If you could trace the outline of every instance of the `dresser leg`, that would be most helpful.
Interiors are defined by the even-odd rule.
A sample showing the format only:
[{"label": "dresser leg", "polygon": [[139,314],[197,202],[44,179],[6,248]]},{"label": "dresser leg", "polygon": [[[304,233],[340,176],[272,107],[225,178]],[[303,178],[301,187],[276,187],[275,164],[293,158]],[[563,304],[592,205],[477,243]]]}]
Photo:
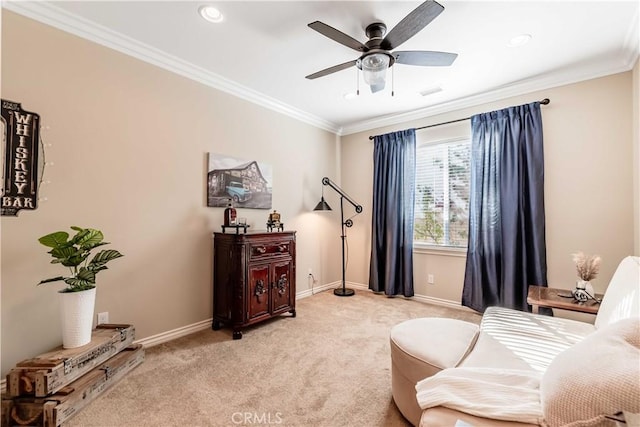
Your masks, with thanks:
[{"label": "dresser leg", "polygon": [[242,333],[243,332],[234,330],[233,333],[233,339],[236,340],[242,339]]},{"label": "dresser leg", "polygon": [[296,316],[296,310],[294,309],[292,310],[290,310],[291,316],[291,317],[295,318]]},{"label": "dresser leg", "polygon": [[221,324],[219,320],[215,320],[215,318],[212,323],[212,329],[217,331],[221,329]]}]

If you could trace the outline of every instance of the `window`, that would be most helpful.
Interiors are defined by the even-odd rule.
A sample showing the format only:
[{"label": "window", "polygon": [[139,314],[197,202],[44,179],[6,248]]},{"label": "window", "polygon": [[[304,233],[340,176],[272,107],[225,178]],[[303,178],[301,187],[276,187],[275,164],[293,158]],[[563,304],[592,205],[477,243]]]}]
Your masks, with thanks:
[{"label": "window", "polygon": [[418,144],[416,151],[416,190],[414,232],[414,242],[430,245],[448,247],[466,247],[468,238],[468,223],[470,168],[470,142],[467,138],[453,140]]}]

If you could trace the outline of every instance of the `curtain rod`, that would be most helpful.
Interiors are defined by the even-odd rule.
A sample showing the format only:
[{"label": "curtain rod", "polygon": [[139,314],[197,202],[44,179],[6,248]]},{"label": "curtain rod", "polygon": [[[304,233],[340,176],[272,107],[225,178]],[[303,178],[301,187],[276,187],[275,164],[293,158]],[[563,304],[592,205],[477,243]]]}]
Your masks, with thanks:
[{"label": "curtain rod", "polygon": [[[460,119],[429,125],[424,126],[416,128],[414,129],[419,130],[449,124],[463,121],[472,119],[470,118],[472,117],[468,117]],[[541,99],[540,104],[544,105],[548,105],[551,101],[547,98],[546,98],[542,100]],[[375,136],[369,136],[369,140],[373,140]]]}]

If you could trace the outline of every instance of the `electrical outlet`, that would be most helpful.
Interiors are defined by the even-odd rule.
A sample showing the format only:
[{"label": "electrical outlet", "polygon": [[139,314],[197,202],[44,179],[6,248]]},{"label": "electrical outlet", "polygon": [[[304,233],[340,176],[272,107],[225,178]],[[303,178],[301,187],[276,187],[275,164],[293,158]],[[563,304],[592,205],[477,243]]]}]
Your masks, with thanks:
[{"label": "electrical outlet", "polygon": [[428,274],[428,279],[427,277],[428,284],[434,284],[434,275],[432,274]]},{"label": "electrical outlet", "polygon": [[102,312],[97,314],[97,325],[109,323],[109,313],[107,312]]}]

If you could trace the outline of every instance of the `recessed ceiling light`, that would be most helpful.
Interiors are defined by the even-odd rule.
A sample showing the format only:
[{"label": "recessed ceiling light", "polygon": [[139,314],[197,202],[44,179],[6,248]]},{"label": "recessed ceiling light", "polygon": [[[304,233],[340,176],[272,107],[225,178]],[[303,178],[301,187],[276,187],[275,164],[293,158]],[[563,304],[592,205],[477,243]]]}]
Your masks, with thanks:
[{"label": "recessed ceiling light", "polygon": [[355,99],[357,96],[357,94],[352,92],[348,93],[346,93],[343,95],[344,99],[349,100]]},{"label": "recessed ceiling light", "polygon": [[219,23],[223,21],[224,17],[222,13],[216,8],[210,5],[204,5],[199,7],[198,11],[201,16],[206,20],[215,23]]},{"label": "recessed ceiling light", "polygon": [[529,34],[523,34],[515,36],[511,39],[507,45],[509,47],[519,47],[524,45],[528,43],[532,38],[533,37]]}]

